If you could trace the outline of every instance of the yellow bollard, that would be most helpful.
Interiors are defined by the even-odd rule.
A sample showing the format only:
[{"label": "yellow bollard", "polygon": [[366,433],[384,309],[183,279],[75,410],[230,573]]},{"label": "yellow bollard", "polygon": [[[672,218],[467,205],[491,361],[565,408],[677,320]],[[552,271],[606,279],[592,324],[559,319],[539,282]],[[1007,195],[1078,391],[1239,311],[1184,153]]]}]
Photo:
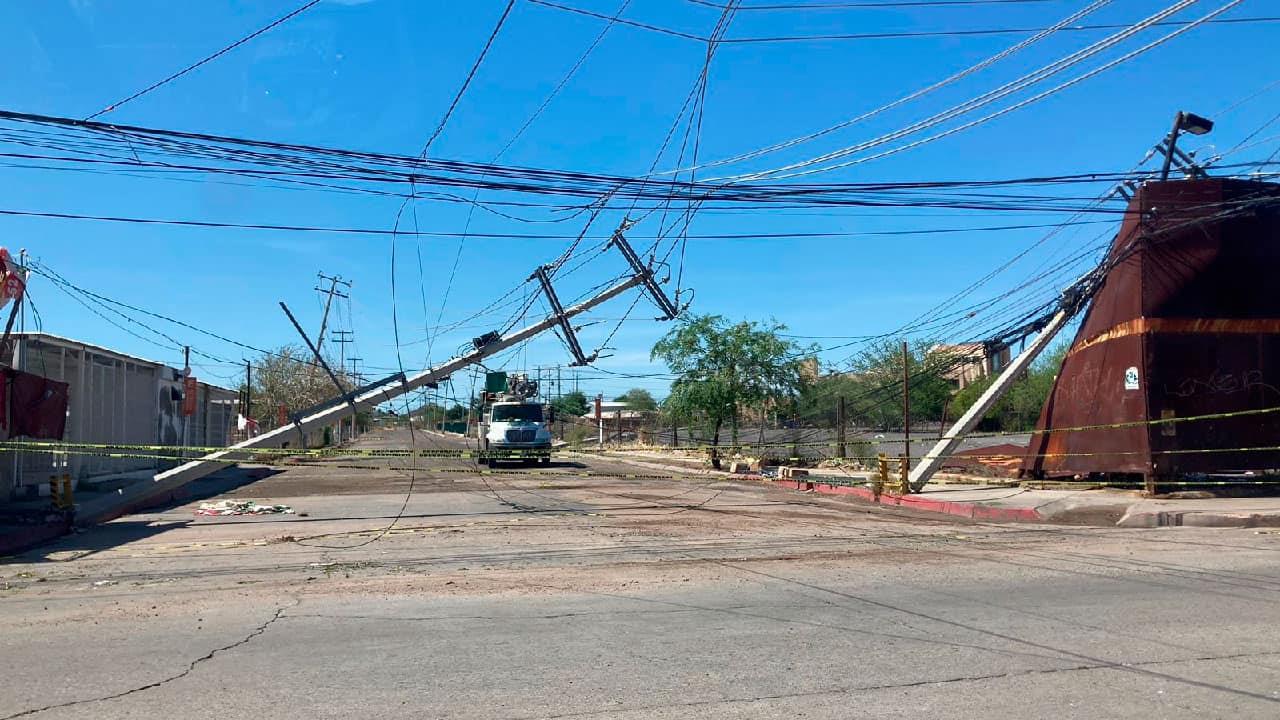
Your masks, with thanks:
[{"label": "yellow bollard", "polygon": [[904,496],[910,494],[911,491],[909,479],[909,463],[908,459],[905,455],[899,457],[899,494]]},{"label": "yellow bollard", "polygon": [[74,507],[73,482],[70,473],[64,473],[62,477],[62,490],[61,497],[64,503],[64,508],[70,508]]},{"label": "yellow bollard", "polygon": [[877,454],[877,472],[874,474],[872,487],[874,499],[878,501],[883,491],[888,479],[888,463],[887,456],[883,453]]}]

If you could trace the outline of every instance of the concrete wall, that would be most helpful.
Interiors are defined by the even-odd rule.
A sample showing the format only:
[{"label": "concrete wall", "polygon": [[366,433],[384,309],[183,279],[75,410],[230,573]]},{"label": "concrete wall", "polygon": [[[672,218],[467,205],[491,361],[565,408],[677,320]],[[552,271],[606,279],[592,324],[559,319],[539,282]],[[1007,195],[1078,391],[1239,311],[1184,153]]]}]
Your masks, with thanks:
[{"label": "concrete wall", "polygon": [[[42,333],[27,333],[16,336],[12,361],[13,367],[68,383],[70,400],[64,441],[82,443],[182,446],[185,425],[186,446],[222,446],[227,445],[236,420],[237,392],[199,382],[196,414],[186,419],[181,415],[181,371],[155,362]],[[29,495],[52,475],[70,474],[77,480],[134,471],[154,471],[175,465],[176,461],[145,457],[111,457],[100,455],[21,451],[0,453],[0,498]],[[142,454],[146,451],[125,451],[119,453]]]}]

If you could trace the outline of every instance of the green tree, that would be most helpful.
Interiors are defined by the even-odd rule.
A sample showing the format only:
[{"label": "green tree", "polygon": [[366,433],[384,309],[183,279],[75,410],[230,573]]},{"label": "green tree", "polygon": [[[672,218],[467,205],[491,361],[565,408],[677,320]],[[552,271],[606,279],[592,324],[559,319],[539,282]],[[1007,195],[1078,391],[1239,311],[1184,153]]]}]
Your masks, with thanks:
[{"label": "green tree", "polygon": [[634,388],[621,395],[613,399],[617,402],[626,402],[629,409],[639,411],[650,411],[658,409],[658,404],[652,395],[648,390],[641,388]]},{"label": "green tree", "polygon": [[[663,411],[673,419],[704,423],[714,446],[718,445],[722,428],[730,425],[734,444],[738,438],[738,420],[743,409],[763,407],[768,402],[778,403],[796,397],[806,385],[802,358],[812,351],[782,337],[785,326],[773,321],[764,324],[748,321],[733,324],[718,314],[683,317],[677,325],[655,344],[650,359],[660,359],[679,377],[673,382],[670,394],[663,404]],[[718,468],[720,459],[713,453],[713,462]]]},{"label": "green tree", "polygon": [[938,421],[952,394],[951,385],[943,373],[955,359],[948,355],[931,352],[931,344],[924,342],[909,344],[905,360],[900,342],[886,340],[871,345],[856,357],[848,373],[824,376],[808,387],[798,402],[798,412],[802,418],[815,424],[830,426],[836,423],[838,397],[846,399],[846,422],[887,430],[903,427],[903,396],[904,362],[908,363],[910,412],[912,421]]},{"label": "green tree", "polygon": [[551,405],[558,417],[580,417],[590,412],[591,406],[584,394],[578,391],[574,391],[553,399]]}]

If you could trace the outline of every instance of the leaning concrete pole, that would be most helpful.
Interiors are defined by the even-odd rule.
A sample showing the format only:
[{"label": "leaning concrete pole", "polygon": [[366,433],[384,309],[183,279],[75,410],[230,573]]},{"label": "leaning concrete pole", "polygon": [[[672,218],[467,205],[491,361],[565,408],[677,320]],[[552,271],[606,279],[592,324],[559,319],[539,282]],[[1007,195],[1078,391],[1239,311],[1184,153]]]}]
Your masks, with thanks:
[{"label": "leaning concrete pole", "polygon": [[[466,354],[452,359],[434,368],[428,369],[397,382],[392,382],[353,397],[350,403],[343,403],[319,410],[289,425],[281,427],[158,474],[152,483],[135,485],[141,493],[137,499],[142,500],[149,496],[167,492],[210,473],[232,461],[253,459],[248,453],[235,453],[239,449],[260,448],[280,448],[290,441],[300,441],[303,433],[335,422],[353,414],[357,410],[369,409],[433,382],[443,379],[466,367],[556,326],[561,322],[560,316],[551,316]],[[634,276],[577,305],[564,309],[563,316],[570,317],[582,313],[613,298],[642,283],[644,278]]]},{"label": "leaning concrete pole", "polygon": [[919,492],[968,433],[972,431],[985,414],[1005,393],[1022,372],[1034,361],[1074,314],[1073,308],[1063,307],[1053,316],[1028,347],[1011,362],[990,386],[909,473],[909,482],[913,492]]}]

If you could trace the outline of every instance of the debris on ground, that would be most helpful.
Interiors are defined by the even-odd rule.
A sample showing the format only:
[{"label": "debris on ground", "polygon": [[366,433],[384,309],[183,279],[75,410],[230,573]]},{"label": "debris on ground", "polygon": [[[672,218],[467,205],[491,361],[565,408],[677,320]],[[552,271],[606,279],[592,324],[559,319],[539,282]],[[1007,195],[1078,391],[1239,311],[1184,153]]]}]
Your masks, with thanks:
[{"label": "debris on ground", "polygon": [[276,514],[293,514],[294,510],[289,505],[263,505],[251,500],[244,501],[234,500],[225,500],[220,502],[203,503],[194,511],[196,515],[217,516]]}]

